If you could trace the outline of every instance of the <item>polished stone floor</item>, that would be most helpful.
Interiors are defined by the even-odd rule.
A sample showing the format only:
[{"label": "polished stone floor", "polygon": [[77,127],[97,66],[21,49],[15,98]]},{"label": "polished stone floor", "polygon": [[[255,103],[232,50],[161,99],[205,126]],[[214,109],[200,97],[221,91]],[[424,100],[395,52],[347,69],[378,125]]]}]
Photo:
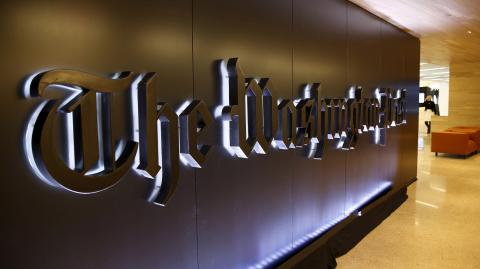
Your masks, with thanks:
[{"label": "polished stone floor", "polygon": [[344,256],[337,259],[338,269],[361,268],[463,268],[480,268],[480,153],[465,159],[457,157],[440,155],[436,157],[430,151],[430,144],[429,137],[424,137],[424,148],[419,150],[418,181],[410,186],[408,190],[409,199],[389,217],[361,241],[357,246]]}]

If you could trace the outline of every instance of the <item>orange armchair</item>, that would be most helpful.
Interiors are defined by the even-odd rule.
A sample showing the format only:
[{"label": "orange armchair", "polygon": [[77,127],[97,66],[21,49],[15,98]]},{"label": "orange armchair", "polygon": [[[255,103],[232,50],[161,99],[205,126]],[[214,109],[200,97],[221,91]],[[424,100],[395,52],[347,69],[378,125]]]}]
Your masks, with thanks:
[{"label": "orange armchair", "polygon": [[477,150],[480,150],[480,128],[476,127],[465,127],[461,126],[463,127],[453,127],[446,130],[444,131],[460,133],[465,133],[469,134],[471,140],[472,140],[476,143],[478,147]]},{"label": "orange armchair", "polygon": [[432,135],[431,151],[436,153],[437,156],[439,152],[440,153],[445,153],[462,155],[467,156],[474,153],[478,150],[478,146],[472,138],[471,133],[465,132],[461,132],[445,131],[443,132],[433,132]]}]

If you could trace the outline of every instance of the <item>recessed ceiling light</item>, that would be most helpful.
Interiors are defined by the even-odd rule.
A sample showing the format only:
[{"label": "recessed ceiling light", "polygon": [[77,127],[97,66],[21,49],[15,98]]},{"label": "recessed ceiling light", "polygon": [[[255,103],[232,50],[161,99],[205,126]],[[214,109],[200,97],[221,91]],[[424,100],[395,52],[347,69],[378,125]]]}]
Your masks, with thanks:
[{"label": "recessed ceiling light", "polygon": [[468,34],[472,34],[472,31],[468,30],[467,32]]}]

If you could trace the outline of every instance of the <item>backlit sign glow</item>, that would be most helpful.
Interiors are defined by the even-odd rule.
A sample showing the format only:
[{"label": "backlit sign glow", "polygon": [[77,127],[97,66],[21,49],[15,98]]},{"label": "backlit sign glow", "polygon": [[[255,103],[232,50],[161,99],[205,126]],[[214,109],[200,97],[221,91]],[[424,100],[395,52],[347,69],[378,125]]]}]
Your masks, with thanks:
[{"label": "backlit sign glow", "polygon": [[[221,121],[223,148],[233,156],[246,159],[252,154],[267,154],[271,150],[288,150],[294,148],[305,148],[305,158],[321,160],[324,156],[325,147],[329,143],[342,150],[354,150],[359,134],[373,132],[374,144],[385,145],[387,128],[406,124],[406,90],[375,89],[372,97],[362,97],[362,87],[354,86],[349,88],[345,98],[321,98],[321,83],[307,83],[297,100],[285,99],[276,96],[273,81],[268,78],[246,78],[235,57],[221,63],[219,72],[222,78],[221,100],[212,113],[202,100],[187,100],[176,110],[167,102],[158,102],[155,92],[156,72],[137,74],[129,72],[118,73],[111,77],[102,77],[78,71],[57,69],[40,72],[29,77],[25,85],[25,97],[43,99],[29,119],[25,134],[25,151],[29,164],[36,175],[46,183],[78,193],[95,193],[114,186],[131,167],[143,176],[155,181],[149,200],[157,205],[165,205],[175,192],[179,176],[180,163],[197,168],[202,167],[213,145],[200,144],[200,134],[213,125],[214,121]],[[113,138],[111,122],[112,105],[111,96],[120,93],[128,93],[131,108],[130,137],[117,141]],[[66,160],[60,157],[55,145],[54,124],[59,119],[64,119]],[[55,87],[64,93],[63,97],[49,96],[47,89],[51,87]]]}]

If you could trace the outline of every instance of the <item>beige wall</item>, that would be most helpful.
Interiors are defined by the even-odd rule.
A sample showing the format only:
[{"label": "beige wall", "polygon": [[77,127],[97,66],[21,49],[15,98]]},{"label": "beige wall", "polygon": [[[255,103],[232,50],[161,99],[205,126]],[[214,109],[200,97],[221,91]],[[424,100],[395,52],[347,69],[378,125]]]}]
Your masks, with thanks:
[{"label": "beige wall", "polygon": [[480,63],[470,63],[466,64],[452,64],[450,67],[450,86],[449,109],[449,117],[434,117],[432,120],[432,127],[434,131],[443,129],[454,126],[480,126]]}]

